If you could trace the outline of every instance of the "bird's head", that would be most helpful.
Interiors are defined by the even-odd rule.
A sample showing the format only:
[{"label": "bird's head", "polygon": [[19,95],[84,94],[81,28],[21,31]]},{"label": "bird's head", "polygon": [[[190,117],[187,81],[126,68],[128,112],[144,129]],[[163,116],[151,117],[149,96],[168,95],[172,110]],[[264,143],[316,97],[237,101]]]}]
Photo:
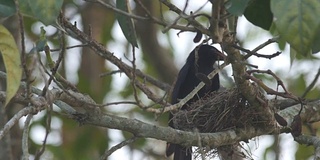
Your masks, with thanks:
[{"label": "bird's head", "polygon": [[203,45],[196,47],[192,52],[193,55],[191,55],[189,56],[193,56],[194,60],[196,60],[198,65],[204,64],[205,65],[213,65],[216,61],[223,60],[224,60],[224,55],[218,50],[214,47],[209,45]]}]

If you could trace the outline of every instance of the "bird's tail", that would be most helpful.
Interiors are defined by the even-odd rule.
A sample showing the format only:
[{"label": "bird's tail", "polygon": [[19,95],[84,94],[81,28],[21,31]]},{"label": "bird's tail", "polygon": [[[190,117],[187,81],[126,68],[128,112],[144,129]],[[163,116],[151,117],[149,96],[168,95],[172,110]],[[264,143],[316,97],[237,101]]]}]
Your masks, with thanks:
[{"label": "bird's tail", "polygon": [[172,155],[173,153],[174,155],[174,159],[172,160],[191,160],[192,158],[192,148],[190,147],[184,147],[180,145],[176,144],[167,143],[166,156],[168,157]]}]

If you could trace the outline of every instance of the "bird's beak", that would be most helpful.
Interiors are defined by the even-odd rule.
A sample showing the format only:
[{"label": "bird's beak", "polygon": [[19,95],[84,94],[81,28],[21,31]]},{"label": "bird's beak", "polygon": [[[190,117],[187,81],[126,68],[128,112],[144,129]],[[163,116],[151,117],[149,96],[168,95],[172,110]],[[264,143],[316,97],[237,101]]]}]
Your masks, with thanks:
[{"label": "bird's beak", "polygon": [[225,55],[219,51],[220,52],[217,52],[218,57],[217,60],[220,61],[224,61],[224,60],[226,57],[226,55]]}]

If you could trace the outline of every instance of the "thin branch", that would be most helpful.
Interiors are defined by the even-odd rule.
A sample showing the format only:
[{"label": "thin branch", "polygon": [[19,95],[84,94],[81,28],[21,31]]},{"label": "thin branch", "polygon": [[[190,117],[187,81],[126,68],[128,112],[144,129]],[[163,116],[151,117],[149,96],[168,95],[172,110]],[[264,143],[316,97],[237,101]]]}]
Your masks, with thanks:
[{"label": "thin branch", "polygon": [[114,70],[116,71],[112,71],[100,74],[99,77],[109,76],[114,74],[121,73],[123,72],[120,70]]},{"label": "thin branch", "polygon": [[24,160],[28,160],[30,159],[29,150],[28,152],[29,148],[28,142],[29,140],[29,128],[30,130],[29,126],[31,121],[33,117],[33,114],[28,114],[28,115],[25,121],[24,126],[22,138],[22,153],[23,151],[22,159]]},{"label": "thin branch", "polygon": [[148,20],[147,18],[135,15],[136,14],[131,14],[120,9],[119,9],[112,5],[105,2],[106,1],[100,0],[83,0],[87,2],[98,3],[109,9],[110,9],[115,12],[126,16],[132,18],[139,20]]},{"label": "thin branch", "polygon": [[112,102],[101,105],[104,106],[108,106],[113,105],[126,104],[132,104],[137,105],[137,102],[133,101],[120,101],[118,102]]},{"label": "thin branch", "polygon": [[[279,39],[278,37],[274,37],[274,38],[269,39],[265,42],[261,44],[251,51],[249,50],[247,50],[243,48],[239,46],[237,46],[241,48],[236,48],[239,49],[240,49],[245,52],[249,54],[245,56],[244,55],[244,59],[248,59],[250,56],[254,55],[258,57],[261,57],[270,59],[275,57],[281,54],[281,52],[277,52],[272,54],[273,55],[265,55],[259,54],[256,52],[263,48],[272,43],[277,42],[278,38]],[[236,47],[235,45],[234,47]]]},{"label": "thin branch", "polygon": [[244,59],[246,59],[253,55],[257,57],[268,58],[266,59],[271,59],[280,55],[282,52],[277,51],[277,52],[270,55],[259,54],[259,53],[252,51],[249,50],[244,48],[237,45],[233,45],[233,47],[247,53],[247,55],[245,55]]},{"label": "thin branch", "polygon": [[148,75],[143,73],[141,70],[138,69],[135,71],[137,76],[138,76],[145,81],[146,81],[155,86],[158,87],[164,91],[169,92],[171,88],[171,85],[168,84],[158,80]]},{"label": "thin branch", "polygon": [[[131,67],[124,63],[118,58],[113,55],[113,53],[109,52],[106,48],[95,40],[90,38],[89,36],[81,31],[65,19],[61,13],[60,15],[60,20],[61,26],[65,27],[67,31],[71,33],[76,35],[77,39],[85,43],[88,43],[91,49],[95,51],[98,55],[108,60],[114,64],[121,70],[130,78],[132,78],[131,72],[132,74],[133,70]],[[134,81],[136,82],[136,86],[143,91],[148,98],[157,103],[164,105],[168,105],[168,103],[164,101],[159,97],[152,92],[152,91],[139,81]],[[143,72],[136,71],[137,75],[143,77],[147,77],[143,75],[145,74],[140,74]],[[151,83],[154,81],[148,81]]]},{"label": "thin branch", "polygon": [[[172,22],[170,22],[172,23],[166,26],[165,27],[162,31],[162,33],[166,33],[169,29],[170,31],[170,28],[174,25],[182,18],[182,14],[179,14],[177,18]],[[188,5],[188,1],[190,0],[186,0],[185,5],[182,11],[182,13],[186,14],[185,13],[185,11]]]},{"label": "thin branch", "polygon": [[270,70],[247,70],[247,72],[249,75],[255,73],[263,73],[271,75],[277,82],[279,86],[280,84],[286,93],[287,92],[288,92],[283,83],[281,79],[274,73]]},{"label": "thin branch", "polygon": [[[76,110],[66,103],[73,104],[75,104],[72,106],[82,106],[89,103],[93,101],[94,100],[87,98],[89,97],[73,91],[65,92],[64,90],[60,90],[57,88],[55,88],[49,91],[50,95],[53,95],[53,98],[50,98],[54,103],[55,104],[60,107],[61,110],[71,115],[76,113]],[[26,98],[22,96],[16,95],[15,94],[14,101],[16,102],[24,105],[28,105],[30,102],[30,100],[35,107],[27,107],[30,108],[35,108],[33,113],[37,113],[39,111],[43,110],[46,103],[44,98],[40,96],[42,94],[42,90],[39,89],[31,86],[31,92],[39,96],[37,97],[31,97],[31,99],[26,100]],[[5,92],[0,92],[0,100],[4,101],[6,99],[6,95]],[[7,74],[1,71],[0,72],[0,77],[1,79],[5,79]],[[20,87],[24,89],[26,88],[26,84],[25,82],[21,82],[21,86]],[[76,100],[76,99],[80,100],[80,99],[84,100],[80,102],[74,100]]]},{"label": "thin branch", "polygon": [[27,96],[29,99],[31,95],[30,84],[30,72],[27,66],[27,61],[26,63],[27,58],[26,51],[25,43],[24,26],[23,18],[20,11],[19,5],[19,1],[17,0],[15,0],[16,9],[17,9],[19,23],[19,27],[21,39],[21,64],[24,71],[27,84],[26,91]]},{"label": "thin branch", "polygon": [[192,25],[199,30],[204,34],[211,35],[209,31],[202,25],[191,16],[186,15],[184,12],[177,7],[168,1],[166,0],[159,0],[161,3],[165,5],[171,10],[179,15],[182,15],[184,19],[185,19]]},{"label": "thin branch", "polygon": [[281,79],[274,73],[270,70],[248,70],[247,72],[249,75],[253,73],[265,73],[271,75],[277,82],[279,87],[279,84],[285,92],[279,92],[272,89],[267,86],[260,80],[252,76],[249,76],[250,79],[254,81],[265,90],[268,94],[272,94],[281,96],[285,98],[290,98],[297,101],[300,101],[298,97],[295,96],[288,92],[288,91],[284,85]]},{"label": "thin branch", "polygon": [[294,100],[299,101],[299,98],[293,95],[288,92],[284,91],[286,92],[279,92],[272,89],[266,85],[259,79],[255,77],[248,74],[249,75],[246,75],[247,78],[253,81],[257,84],[268,94],[273,95],[280,96],[284,98],[289,98]]},{"label": "thin branch", "polygon": [[[66,50],[80,47],[86,47],[89,45],[85,44],[80,44],[78,45],[77,45],[65,47],[65,49],[68,49]],[[57,48],[59,49],[50,49],[51,52],[54,52],[61,51],[61,48]]]},{"label": "thin branch", "polygon": [[54,68],[51,69],[53,75],[57,72],[58,68],[59,67],[61,62],[63,61],[64,57],[64,56],[66,49],[65,44],[66,46],[65,37],[64,38],[65,34],[64,32],[61,32],[60,37],[60,51],[59,56],[55,64]]},{"label": "thin branch", "polygon": [[315,85],[317,82],[320,75],[320,68],[319,68],[317,73],[315,77],[308,87],[307,87],[305,91],[302,95],[301,98],[305,98],[305,97],[311,90]]},{"label": "thin branch", "polygon": [[51,130],[51,114],[54,100],[55,96],[50,92],[47,92],[46,95],[46,99],[47,105],[45,106],[47,110],[46,119],[46,131],[45,135],[41,149],[36,152],[35,158],[36,160],[40,159],[40,157],[44,152],[46,147],[47,141],[48,136]]},{"label": "thin branch", "polygon": [[[46,94],[46,97],[48,101],[50,101],[49,105],[50,103],[51,105],[54,99],[53,97],[58,98],[56,99],[62,98],[66,98],[63,100],[67,100],[67,102],[68,102],[72,101],[73,102],[68,104],[77,104],[74,106],[82,106],[85,108],[92,109],[93,105],[95,107],[101,107],[101,105],[96,104],[92,99],[91,97],[87,95],[87,96],[80,94],[82,93],[77,92],[77,88],[75,87],[71,87],[69,86],[74,86],[71,84],[69,84],[70,82],[66,80],[65,80],[58,72],[56,76],[58,76],[57,78],[59,78],[59,82],[58,83],[57,79],[47,71],[41,61],[39,61],[41,65],[44,69],[44,71],[48,76],[52,78],[53,81],[59,86],[62,91],[56,91],[55,89],[55,94]],[[60,82],[62,82],[70,87],[71,89],[72,90],[68,90],[63,87]],[[66,108],[67,110],[65,111],[71,111],[70,109]],[[53,96],[50,99],[49,97],[52,95]],[[43,91],[41,94],[42,95]]]},{"label": "thin branch", "polygon": [[256,68],[257,70],[258,66],[256,65],[254,65],[249,63],[245,61],[241,61],[243,62],[239,62],[241,63],[248,66],[252,68]]},{"label": "thin branch", "polygon": [[[53,102],[64,112],[69,114],[72,115],[77,113],[77,111],[73,108],[70,106],[78,106],[89,107],[84,105],[84,104],[92,106],[98,106],[90,103],[94,102],[92,101],[94,100],[88,98],[88,96],[85,96],[79,93],[77,93],[73,91],[66,92],[57,88],[53,88],[49,93],[53,96],[52,100],[56,100]],[[36,106],[37,107],[27,107],[30,108],[35,108],[33,112],[31,113],[36,113],[44,109],[43,107],[46,103],[44,98],[40,96],[43,92],[39,89],[34,87],[31,87],[32,93],[33,93],[39,96],[40,97],[31,97],[32,104]],[[23,105],[28,105],[30,102],[30,100],[26,100],[26,98],[18,95],[16,95],[13,99],[15,103],[19,103]],[[0,92],[0,101],[4,101],[6,99],[6,95],[5,92]],[[0,71],[0,78],[5,78],[6,74],[5,73]],[[25,82],[21,82],[21,86],[20,87],[24,89],[26,88],[26,84]],[[0,133],[2,132],[1,130]]]},{"label": "thin branch", "polygon": [[132,78],[131,80],[133,89],[133,93],[135,100],[137,104],[140,108],[145,108],[145,106],[141,101],[138,96],[136,85],[136,71],[135,73],[136,69],[136,66],[135,61],[136,63],[135,47],[132,45],[133,60],[131,61],[133,70],[132,74]]},{"label": "thin branch", "polygon": [[[155,17],[154,17],[150,14],[148,14],[148,17],[144,17],[129,13],[123,11],[110,4],[107,3],[101,0],[84,0],[88,2],[98,3],[107,8],[112,10],[116,13],[124,15],[129,17],[133,19],[145,21],[148,21],[159,24],[159,25],[166,26],[168,25],[168,23],[161,20]],[[191,31],[194,32],[197,30],[194,28],[188,27],[177,25],[173,25],[172,28],[175,29],[187,31]]]},{"label": "thin branch", "polygon": [[[188,95],[179,101],[179,103],[169,106],[165,107],[163,111],[163,112],[172,111],[170,110],[175,110],[181,107],[187,102],[194,97],[203,86],[205,86],[205,83],[204,82],[200,82]],[[219,69],[216,69],[210,73],[207,77],[210,79],[211,79],[225,67],[230,63],[225,62],[227,63],[223,63],[220,67],[219,65]]]},{"label": "thin branch", "polygon": [[[47,57],[48,62],[51,72],[51,74],[55,76],[57,72],[58,68],[64,57],[65,49],[65,45],[64,34],[62,31],[60,37],[60,51],[58,59],[56,62],[53,62],[52,57],[51,59],[51,54],[49,46],[46,45],[44,49]],[[48,82],[47,80],[46,84],[43,89],[42,96],[46,95],[46,92],[49,86],[54,78],[53,76],[50,76]],[[62,77],[58,72],[57,78],[58,77]],[[39,61],[41,61],[40,58]],[[63,77],[62,79],[64,79]],[[45,68],[44,69],[45,71]]]},{"label": "thin branch", "polygon": [[36,154],[35,155],[35,160],[39,160],[41,155],[44,153],[46,147],[48,135],[49,135],[51,128],[51,109],[48,109],[48,111],[46,121],[46,129],[45,136],[43,141],[42,146],[40,150],[37,150]]},{"label": "thin branch", "polygon": [[4,126],[0,131],[0,140],[5,136],[16,123],[18,123],[19,119],[22,117],[35,112],[35,108],[33,107],[26,107],[28,108],[24,108],[14,115]]},{"label": "thin branch", "polygon": [[108,150],[106,150],[104,154],[100,157],[100,160],[106,160],[108,157],[109,156],[117,150],[131,143],[132,143],[138,139],[139,138],[135,136],[131,138],[123,141],[120,143],[114,146]]},{"label": "thin branch", "polygon": [[145,12],[148,16],[148,17],[153,18],[154,18],[152,14],[151,13],[143,3],[139,0],[134,0]]},{"label": "thin branch", "polygon": [[[153,17],[153,16],[144,4],[139,0],[135,0],[136,3],[141,6],[141,8],[145,11],[149,18],[151,18],[152,22],[156,23],[165,27],[169,25],[168,23],[164,21],[162,5],[160,3],[159,7],[160,5],[160,16],[161,18],[159,19],[155,17]],[[188,27],[177,25],[172,25],[171,27],[172,29],[176,29],[184,31],[189,31],[196,32],[196,29],[194,28]]]},{"label": "thin branch", "polygon": [[[94,102],[91,97],[87,95],[88,96],[82,95],[80,92],[74,92],[78,90],[75,88],[76,89],[71,88],[71,90],[68,90],[63,87],[48,71],[44,69],[44,71],[48,76],[52,78],[52,79],[62,90],[63,91],[54,92],[57,94],[53,94],[57,97],[60,98],[66,98],[63,100],[67,100],[67,102],[70,102],[70,98],[71,100],[73,102],[68,104],[78,104],[73,106],[75,106],[80,105],[78,106],[82,106],[86,109],[90,110],[94,107],[102,107],[102,105],[99,105]],[[64,83],[64,84],[69,83],[68,81],[61,77],[61,78],[58,79]],[[50,101],[51,102],[50,105],[53,101],[53,98],[51,98]],[[43,69],[44,67],[40,60],[41,67],[42,65]],[[66,108],[67,110],[65,111],[69,111],[71,109],[67,108]],[[49,94],[46,94],[46,96],[47,98]]]},{"label": "thin branch", "polygon": [[[105,105],[97,105],[88,95],[84,95],[80,93],[72,91],[73,90],[63,90],[61,91],[57,89],[55,89],[56,100],[60,100],[72,106],[81,106],[85,108],[92,109],[92,107],[100,107]],[[157,108],[149,108],[151,107],[142,108],[146,111],[151,112],[158,114],[160,114],[173,110],[175,110],[181,107],[188,101],[197,94],[197,92],[205,85],[202,81],[197,87],[184,98],[177,103],[173,105],[167,105],[167,107]],[[220,66],[220,68],[213,71],[207,76],[210,80],[215,74],[219,73],[222,69],[228,65],[228,63],[225,63]],[[65,111],[68,112],[69,110],[73,112],[74,114],[74,110],[70,109],[65,109],[61,108]],[[5,74],[6,73],[0,72],[0,77],[4,76]],[[37,90],[37,95],[42,94],[38,92],[41,90]],[[161,101],[164,101],[163,97],[161,97]],[[56,79],[52,79],[58,84],[58,85],[60,84],[54,80]],[[51,77],[53,75],[47,74]]]},{"label": "thin branch", "polygon": [[[63,56],[59,55],[59,59],[60,59],[58,64],[57,64],[53,61],[51,56],[50,49],[48,46],[45,46],[45,51],[48,64],[52,71],[52,74],[49,73],[46,68],[42,62],[40,58],[40,55],[38,60],[41,66],[42,66],[43,72],[44,72],[49,76],[49,80],[51,80],[47,82],[45,87],[43,89],[42,96],[44,96],[48,87],[52,80],[61,88],[63,89],[64,87],[62,86],[66,86],[70,88],[75,91],[79,90],[77,88],[58,73],[56,72],[57,68],[55,67],[58,67],[61,61]],[[47,79],[45,78],[47,77],[43,76],[44,79]]]},{"label": "thin branch", "polygon": [[[197,14],[196,16],[196,13],[200,11],[208,2],[209,1],[207,1],[195,11],[190,13],[190,15],[187,15],[185,12],[188,6],[189,0],[186,0],[185,5],[182,11],[174,21],[167,25],[165,27],[162,31],[162,33],[165,33],[172,28],[173,28],[174,24],[175,26],[176,24],[181,18],[188,19],[194,19],[194,21],[196,21],[195,18],[199,16],[204,16],[210,19],[210,16],[209,16],[205,14]],[[188,26],[190,23],[187,24],[187,25]],[[180,32],[179,33],[183,32],[182,31]],[[182,30],[184,31],[186,30]]]},{"label": "thin branch", "polygon": [[279,38],[280,37],[276,37],[269,39],[265,42],[261,44],[251,51],[253,52],[257,52],[259,50],[272,43],[277,42],[277,41]]}]

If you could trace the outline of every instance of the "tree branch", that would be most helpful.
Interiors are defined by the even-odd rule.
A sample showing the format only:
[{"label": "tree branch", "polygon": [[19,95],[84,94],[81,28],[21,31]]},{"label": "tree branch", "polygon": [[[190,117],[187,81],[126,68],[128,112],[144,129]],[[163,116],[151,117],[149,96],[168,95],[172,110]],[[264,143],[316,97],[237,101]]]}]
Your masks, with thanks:
[{"label": "tree branch", "polygon": [[[108,60],[114,64],[121,70],[131,79],[132,78],[133,68],[128,65],[124,63],[118,58],[116,57],[102,45],[92,38],[78,29],[78,28],[67,21],[61,14],[60,21],[61,24],[65,29],[69,35],[75,35],[76,39],[84,43],[87,43],[90,47],[93,50],[100,56]],[[163,98],[159,97],[156,95],[149,89],[143,84],[139,81],[135,81],[137,87],[146,94],[148,98],[157,103],[163,104],[164,105],[168,105],[164,100],[163,102]],[[145,78],[148,76],[146,76],[139,70],[134,71],[136,72],[137,76],[142,77],[140,78]],[[153,80],[149,82],[155,85],[159,83],[153,83],[153,82],[158,80],[152,79]],[[156,86],[159,87],[160,89],[160,86]]]},{"label": "tree branch", "polygon": [[[65,116],[72,118],[83,124],[98,126],[114,129],[117,129],[130,132],[136,137],[153,138],[187,146],[196,146],[200,144],[203,146],[213,146],[215,147],[232,144],[240,141],[249,139],[260,135],[271,134],[278,134],[284,132],[288,132],[286,128],[279,130],[279,126],[270,127],[263,129],[258,129],[251,127],[243,129],[231,130],[223,132],[209,133],[198,133],[176,130],[169,127],[164,127],[146,123],[139,120],[120,117],[101,113],[97,107],[88,105],[88,104],[95,103],[88,97],[76,92],[70,92],[71,96],[59,89],[55,88],[56,89],[48,90],[47,94],[51,94],[53,98],[54,103],[65,112]],[[24,108],[15,115],[0,132],[1,139],[8,131],[13,124],[14,124],[23,116],[33,112],[35,108],[42,107],[47,104],[46,100],[42,97],[37,97],[31,100],[35,107]],[[320,101],[315,101],[304,106],[304,108],[301,114],[302,121],[312,123],[320,120]],[[279,115],[286,119],[289,123],[292,122],[293,117],[299,113],[300,108],[300,104],[284,109],[278,112]],[[65,109],[66,106],[82,107],[84,110],[83,114],[74,109]],[[6,96],[2,96],[0,100],[4,100]],[[40,95],[41,91],[34,90]]]},{"label": "tree branch", "polygon": [[[100,115],[90,116],[85,118],[81,123],[86,124],[127,131],[138,137],[153,138],[174,143],[179,144],[186,146],[197,146],[200,144],[203,146],[213,146],[215,147],[232,144],[243,140],[247,140],[257,136],[263,135],[274,134],[279,134],[284,132],[288,132],[288,128],[279,129],[281,128],[279,126],[269,127],[262,130],[253,127],[249,127],[244,129],[230,130],[224,132],[208,133],[199,133],[176,130],[169,127],[164,127],[146,123],[139,120],[119,117],[105,114],[106,115],[98,114]],[[304,106],[304,110],[300,114],[303,121],[311,123],[313,122],[320,121],[320,101],[316,101],[308,104]],[[299,104],[278,112],[279,115],[285,118],[288,122],[292,122],[294,116],[297,115],[300,109],[300,104]],[[77,119],[80,117],[75,117],[73,118]]]},{"label": "tree branch", "polygon": [[[75,34],[78,40],[82,41],[83,43],[87,43],[97,54],[110,61],[113,63],[121,70],[131,79],[132,79],[133,69],[129,66],[116,57],[103,46],[90,37],[89,36],[78,29],[73,25],[66,20],[65,18],[61,17],[61,21],[62,25],[63,26],[68,30],[70,31],[69,34]],[[150,108],[146,108],[145,110],[150,112],[159,113],[163,113],[168,111],[171,110],[180,108],[183,104],[194,96],[204,85],[204,83],[200,83],[189,95],[177,104],[167,107],[158,109]],[[157,96],[143,84],[139,81],[134,81],[136,86],[144,92],[148,97],[148,98],[157,103],[161,104],[165,106],[169,106],[169,104],[163,100],[163,98]],[[140,77],[144,76],[140,70],[135,70],[136,75]],[[219,70],[215,70],[214,72],[209,75],[209,78],[213,78],[212,77],[219,72]],[[221,65],[221,69],[222,68],[229,64],[228,63],[224,63],[226,64]]]},{"label": "tree branch", "polygon": [[78,119],[86,119],[80,123],[86,124],[120,130],[127,131],[138,137],[153,138],[186,146],[195,146],[199,145],[199,143],[203,146],[212,146],[216,147],[224,145],[232,144],[239,141],[243,140],[247,140],[257,136],[265,134],[277,133],[281,132],[275,128],[268,128],[265,130],[258,130],[252,127],[244,129],[235,130],[231,130],[223,132],[209,133],[197,133],[178,130],[173,129],[170,127],[163,127],[145,123],[139,120],[119,117],[114,116],[105,114],[105,115],[88,116],[84,118],[85,115],[78,115],[73,118]]},{"label": "tree branch", "polygon": [[100,157],[100,160],[107,160],[108,156],[109,156],[117,150],[129,144],[134,142],[134,141],[138,139],[138,138],[134,136],[134,137],[128,139],[123,141],[120,143],[114,146],[109,150],[106,150],[104,154]]},{"label": "tree branch", "polygon": [[319,68],[317,73],[315,77],[308,87],[307,87],[305,91],[302,95],[301,97],[304,98],[315,85],[317,82],[320,75],[320,68]]},{"label": "tree branch", "polygon": [[[148,14],[148,17],[145,17],[129,13],[123,11],[110,4],[107,3],[101,0],[86,0],[84,1],[98,3],[107,8],[112,10],[116,13],[124,15],[133,19],[139,20],[142,21],[147,21],[159,24],[159,25],[166,26],[168,25],[168,23],[161,20],[155,17],[154,17],[150,14]],[[171,28],[186,31],[190,31],[195,32],[196,30],[195,28],[182,26],[180,25],[172,25]]]},{"label": "tree branch", "polygon": [[168,8],[179,15],[183,18],[187,20],[188,22],[189,23],[204,34],[211,35],[211,34],[206,28],[193,18],[193,16],[190,16],[186,14],[181,10],[177,7],[168,1],[166,0],[161,0],[159,1],[168,7]]},{"label": "tree branch", "polygon": [[[233,76],[237,87],[242,94],[248,101],[251,105],[256,106],[260,106],[260,102],[256,99],[259,94],[256,93],[258,92],[257,88],[252,85],[247,79],[245,75],[247,74],[246,71],[246,66],[243,64],[244,58],[240,53],[239,50],[233,48],[233,40],[231,36],[230,35],[224,38],[223,49],[227,54],[227,60],[232,64]],[[263,96],[262,99],[266,99]]]},{"label": "tree branch", "polygon": [[22,153],[23,151],[22,158],[24,160],[29,160],[30,157],[29,152],[29,144],[28,146],[29,138],[29,128],[30,130],[29,126],[31,121],[33,117],[33,115],[32,114],[28,114],[28,115],[25,121],[24,126],[22,138]]},{"label": "tree branch", "polygon": [[28,108],[24,108],[14,115],[4,126],[0,131],[0,140],[5,136],[14,125],[18,122],[20,118],[34,112],[34,108],[32,107],[26,107]]},{"label": "tree branch", "polygon": [[301,144],[312,145],[315,147],[314,159],[319,159],[320,157],[320,141],[319,137],[313,136],[301,135],[299,136],[294,138],[294,140]]}]

